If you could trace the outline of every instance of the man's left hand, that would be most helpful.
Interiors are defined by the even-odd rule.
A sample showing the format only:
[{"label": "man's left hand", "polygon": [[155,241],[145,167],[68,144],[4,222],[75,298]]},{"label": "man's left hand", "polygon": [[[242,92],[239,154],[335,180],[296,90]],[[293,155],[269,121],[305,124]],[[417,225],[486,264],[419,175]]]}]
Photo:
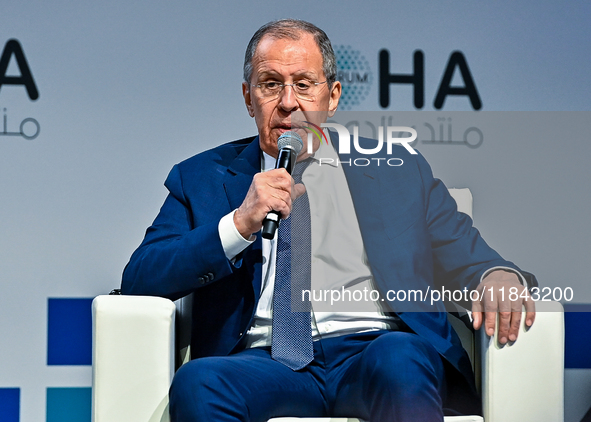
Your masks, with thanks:
[{"label": "man's left hand", "polygon": [[526,287],[520,283],[517,274],[502,270],[495,270],[488,274],[482,281],[477,288],[482,301],[472,301],[473,323],[474,330],[480,329],[484,320],[486,335],[493,336],[498,315],[499,315],[498,340],[500,344],[505,344],[509,341],[516,341],[518,336],[522,314],[522,305],[526,310],[526,319],[525,323],[529,328],[533,325],[535,318],[535,305]]}]

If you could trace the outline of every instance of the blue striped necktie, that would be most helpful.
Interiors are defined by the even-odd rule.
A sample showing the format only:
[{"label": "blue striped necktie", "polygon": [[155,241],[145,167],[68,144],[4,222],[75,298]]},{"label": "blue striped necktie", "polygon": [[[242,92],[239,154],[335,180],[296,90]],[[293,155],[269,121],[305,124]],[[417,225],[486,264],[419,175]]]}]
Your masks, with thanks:
[{"label": "blue striped necktie", "polygon": [[[295,371],[303,368],[313,360],[313,347],[311,327],[311,306],[310,301],[302,302],[302,290],[311,290],[311,251],[310,210],[308,196],[307,192],[293,202],[291,214],[287,219],[280,222],[278,233],[275,283],[273,297],[272,341],[272,358]],[[313,159],[307,159],[295,165],[292,175],[295,183],[301,183],[302,174]],[[292,292],[296,309],[292,309]]]}]

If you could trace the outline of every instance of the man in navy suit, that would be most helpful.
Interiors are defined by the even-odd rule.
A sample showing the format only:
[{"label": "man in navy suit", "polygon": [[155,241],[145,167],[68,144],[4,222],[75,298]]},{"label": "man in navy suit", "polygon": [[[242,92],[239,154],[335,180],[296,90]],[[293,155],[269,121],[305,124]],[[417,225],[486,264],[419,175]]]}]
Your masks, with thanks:
[{"label": "man in navy suit", "polygon": [[[469,361],[439,302],[427,312],[402,312],[397,302],[385,301],[385,307],[373,309],[363,315],[353,312],[312,312],[313,360],[294,370],[272,353],[273,289],[281,268],[276,268],[278,240],[262,240],[259,233],[267,213],[275,210],[285,220],[300,197],[310,197],[310,213],[322,222],[324,241],[350,245],[355,252],[345,265],[336,264],[329,248],[318,248],[312,235],[312,279],[320,265],[329,284],[338,279],[337,287],[349,286],[355,278],[382,293],[399,289],[432,289],[443,285],[448,289],[486,291],[483,302],[472,303],[474,328],[484,325],[487,335],[492,335],[499,311],[499,342],[516,341],[523,305],[527,306],[526,325],[532,326],[535,316],[532,301],[510,301],[500,296],[499,288],[525,290],[519,267],[503,259],[484,242],[468,217],[458,212],[444,185],[433,177],[426,160],[401,148],[397,152],[404,165],[383,170],[342,165],[330,170],[331,181],[344,177],[349,188],[342,201],[352,201],[353,221],[331,214],[315,200],[314,184],[295,183],[286,169],[272,169],[278,153],[277,139],[292,128],[292,112],[308,113],[319,123],[335,113],[341,93],[333,50],[325,33],[313,25],[299,20],[281,20],[264,25],[253,36],[246,52],[242,90],[248,112],[255,120],[259,135],[225,144],[175,165],[165,184],[170,192],[160,212],[124,271],[122,293],[157,295],[175,299],[194,292],[192,360],[177,371],[170,393],[170,408],[173,421],[263,421],[276,416],[352,416],[373,421],[441,421],[444,414],[480,411]],[[318,173],[319,162],[304,146],[297,161],[309,163],[302,181]],[[316,140],[312,151],[329,151]]]}]

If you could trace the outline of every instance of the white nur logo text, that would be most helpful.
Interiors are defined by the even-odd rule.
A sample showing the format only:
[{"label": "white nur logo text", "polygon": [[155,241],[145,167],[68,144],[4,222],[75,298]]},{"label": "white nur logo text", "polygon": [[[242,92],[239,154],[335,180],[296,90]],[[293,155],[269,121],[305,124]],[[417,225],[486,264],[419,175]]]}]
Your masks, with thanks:
[{"label": "white nur logo text", "polygon": [[[396,126],[387,126],[385,131],[386,135],[387,154],[392,154],[392,144],[400,144],[411,154],[418,154],[409,144],[417,139],[417,133],[415,129],[410,127]],[[338,143],[338,150],[339,154],[350,154],[351,148],[351,137],[348,129],[342,125],[334,123],[322,123],[321,128],[330,128],[336,130],[339,138]],[[382,126],[379,127],[378,134],[377,146],[373,148],[362,148],[359,143],[359,131],[358,126],[354,126],[353,131],[353,142],[355,150],[361,154],[370,155],[379,153],[382,150],[384,142],[384,131]],[[312,134],[308,132],[308,141],[307,145],[308,153],[313,154],[313,143],[311,142]],[[410,133],[411,137],[395,137],[393,133],[399,133],[401,132]]]}]

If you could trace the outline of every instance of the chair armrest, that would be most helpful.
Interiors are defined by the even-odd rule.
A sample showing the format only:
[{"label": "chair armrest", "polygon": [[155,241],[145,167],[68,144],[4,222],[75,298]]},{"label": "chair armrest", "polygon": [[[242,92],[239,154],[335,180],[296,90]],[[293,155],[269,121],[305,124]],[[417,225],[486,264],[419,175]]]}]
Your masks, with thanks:
[{"label": "chair armrest", "polygon": [[478,342],[481,346],[482,388],[484,418],[486,422],[522,422],[527,421],[546,422],[559,422],[564,420],[564,318],[562,305],[557,302],[536,302],[536,321],[529,330],[525,330],[525,313],[522,318],[520,333],[516,342],[510,345],[500,346],[495,335],[491,338],[487,336],[480,329]]},{"label": "chair armrest", "polygon": [[160,422],[168,419],[168,390],[174,374],[175,354],[175,306],[172,301],[163,298],[142,296],[99,296],[94,299],[92,307],[93,328],[92,422]]}]

